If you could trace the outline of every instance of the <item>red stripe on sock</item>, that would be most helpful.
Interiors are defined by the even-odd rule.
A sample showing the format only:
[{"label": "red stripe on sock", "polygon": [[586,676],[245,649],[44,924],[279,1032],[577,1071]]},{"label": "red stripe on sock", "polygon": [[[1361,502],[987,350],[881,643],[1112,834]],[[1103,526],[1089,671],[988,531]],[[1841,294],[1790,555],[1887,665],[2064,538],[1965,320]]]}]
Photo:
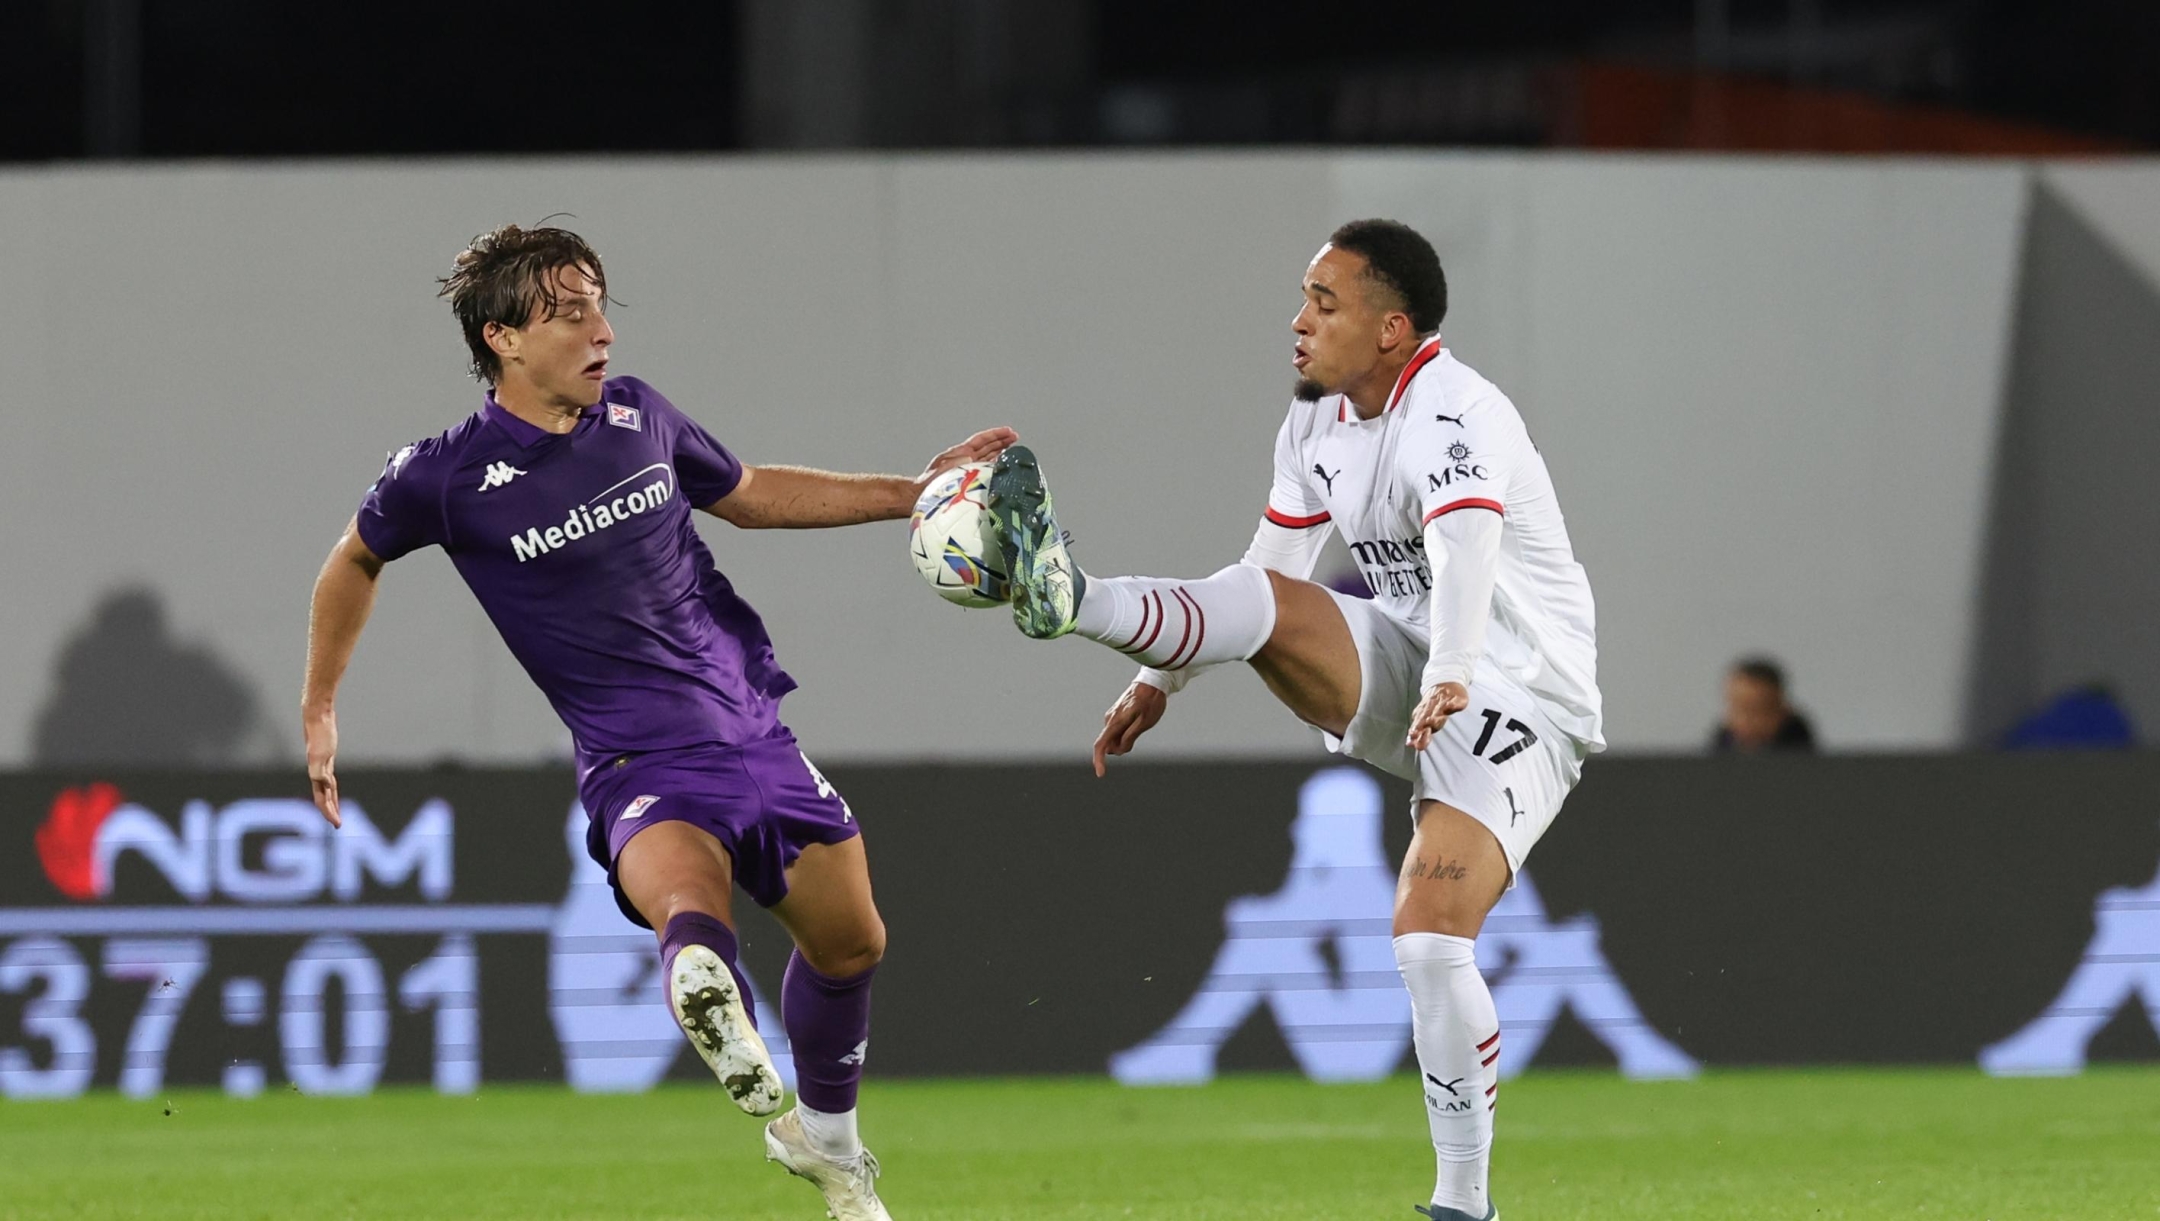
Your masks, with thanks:
[{"label": "red stripe on sock", "polygon": [[1204,643],[1206,628],[1205,612],[1196,598],[1188,594],[1182,586],[1174,591],[1179,600],[1188,607],[1188,616],[1197,618],[1197,635],[1193,642],[1192,651],[1182,662],[1177,662],[1165,669],[1181,669],[1190,664],[1196,658]]},{"label": "red stripe on sock", "polygon": [[1481,1052],[1486,1050],[1496,1043],[1500,1037],[1500,1033],[1496,1031],[1496,1034],[1478,1044],[1476,1050]]},{"label": "red stripe on sock", "polygon": [[1149,619],[1150,601],[1143,596],[1142,609],[1142,617],[1139,625],[1131,637],[1121,645],[1113,646],[1122,651],[1126,651],[1132,648],[1142,633],[1146,631]]},{"label": "red stripe on sock", "polygon": [[1191,637],[1194,621],[1193,604],[1181,586],[1171,590],[1173,598],[1180,607],[1184,617],[1185,630],[1177,647],[1159,667],[1165,670],[1173,670],[1180,668],[1178,660]]},{"label": "red stripe on sock", "polygon": [[1490,1066],[1499,1058],[1497,1049],[1493,1054],[1481,1060],[1481,1066]]},{"label": "red stripe on sock", "polygon": [[1175,661],[1183,652],[1192,635],[1194,623],[1191,605],[1181,589],[1173,589],[1173,595],[1178,601],[1184,611],[1183,630],[1179,643],[1161,668],[1176,669]]},{"label": "red stripe on sock", "polygon": [[1494,1095],[1497,1089],[1497,1083],[1495,1085],[1488,1087],[1484,1094],[1489,1097]]},{"label": "red stripe on sock", "polygon": [[1156,621],[1153,629],[1145,641],[1133,648],[1125,651],[1129,653],[1143,653],[1153,644],[1164,623],[1164,615],[1158,592],[1152,592],[1147,596],[1152,600],[1156,614]]}]

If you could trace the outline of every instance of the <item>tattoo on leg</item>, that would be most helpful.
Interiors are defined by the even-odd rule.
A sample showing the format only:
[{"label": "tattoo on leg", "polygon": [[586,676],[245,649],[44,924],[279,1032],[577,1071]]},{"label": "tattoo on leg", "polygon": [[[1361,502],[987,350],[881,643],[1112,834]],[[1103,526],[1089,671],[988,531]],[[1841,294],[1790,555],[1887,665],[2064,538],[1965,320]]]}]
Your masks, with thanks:
[{"label": "tattoo on leg", "polygon": [[1449,862],[1443,857],[1437,857],[1429,862],[1422,858],[1412,858],[1404,867],[1403,874],[1408,879],[1461,880],[1467,877],[1467,868],[1458,862]]}]

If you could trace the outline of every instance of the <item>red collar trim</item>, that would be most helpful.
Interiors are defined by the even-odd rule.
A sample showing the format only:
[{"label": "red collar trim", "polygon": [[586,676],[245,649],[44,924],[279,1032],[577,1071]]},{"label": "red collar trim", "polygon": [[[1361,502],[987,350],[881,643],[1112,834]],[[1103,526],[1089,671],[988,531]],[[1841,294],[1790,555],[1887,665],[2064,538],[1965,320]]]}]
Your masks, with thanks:
[{"label": "red collar trim", "polygon": [[1439,356],[1445,346],[1437,334],[1419,350],[1400,375],[1392,393],[1386,411],[1392,411],[1406,392],[1411,381],[1426,365]]},{"label": "red collar trim", "polygon": [[[1440,336],[1436,335],[1423,345],[1399,376],[1383,414],[1392,411],[1406,392],[1411,381],[1424,367],[1439,356],[1444,349],[1444,344]],[[1342,395],[1338,409],[1338,422],[1348,422],[1348,395]]]}]

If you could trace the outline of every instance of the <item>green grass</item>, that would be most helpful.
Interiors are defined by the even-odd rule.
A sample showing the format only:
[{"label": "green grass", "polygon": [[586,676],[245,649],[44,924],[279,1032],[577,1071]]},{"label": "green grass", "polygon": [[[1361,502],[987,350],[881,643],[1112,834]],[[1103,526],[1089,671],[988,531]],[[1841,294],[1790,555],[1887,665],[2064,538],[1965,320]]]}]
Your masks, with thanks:
[{"label": "green grass", "polygon": [[[762,1163],[758,1123],[733,1111],[713,1089],[670,1088],[648,1096],[578,1097],[555,1088],[491,1088],[469,1099],[398,1090],[359,1100],[275,1093],[247,1102],[187,1091],[150,1103],[105,1096],[67,1103],[0,1103],[0,1218],[419,1218],[802,1219],[823,1215],[813,1189]],[[1508,1221],[1576,1219],[2160,1218],[2160,1070],[2114,1069],[2063,1080],[1990,1080],[1970,1072],[1748,1072],[1681,1083],[1629,1084],[1604,1074],[1534,1074],[1502,1088],[1494,1192]],[[1431,1161],[1417,1089],[1407,1078],[1378,1085],[1323,1087],[1274,1076],[1233,1078],[1205,1088],[1132,1091],[1091,1079],[881,1083],[864,1091],[865,1134],[885,1164],[884,1192],[899,1221],[1116,1218],[1243,1221],[1379,1217],[1411,1221],[1430,1188]]]}]

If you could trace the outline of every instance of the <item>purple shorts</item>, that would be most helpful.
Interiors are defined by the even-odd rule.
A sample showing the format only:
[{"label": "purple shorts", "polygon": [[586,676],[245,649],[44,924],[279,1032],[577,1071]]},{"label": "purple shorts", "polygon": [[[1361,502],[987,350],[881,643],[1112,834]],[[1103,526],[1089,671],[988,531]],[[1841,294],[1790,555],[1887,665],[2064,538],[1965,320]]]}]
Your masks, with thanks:
[{"label": "purple shorts", "polygon": [[839,843],[860,834],[848,805],[803,754],[789,729],[779,725],[769,736],[740,746],[699,746],[625,755],[594,768],[581,788],[581,798],[588,814],[587,849],[594,860],[605,866],[619,906],[634,923],[650,927],[624,896],[614,866],[627,842],[643,828],[664,821],[685,821],[713,835],[732,856],[735,882],[760,906],[771,908],[788,894],[785,872],[806,845]]}]

